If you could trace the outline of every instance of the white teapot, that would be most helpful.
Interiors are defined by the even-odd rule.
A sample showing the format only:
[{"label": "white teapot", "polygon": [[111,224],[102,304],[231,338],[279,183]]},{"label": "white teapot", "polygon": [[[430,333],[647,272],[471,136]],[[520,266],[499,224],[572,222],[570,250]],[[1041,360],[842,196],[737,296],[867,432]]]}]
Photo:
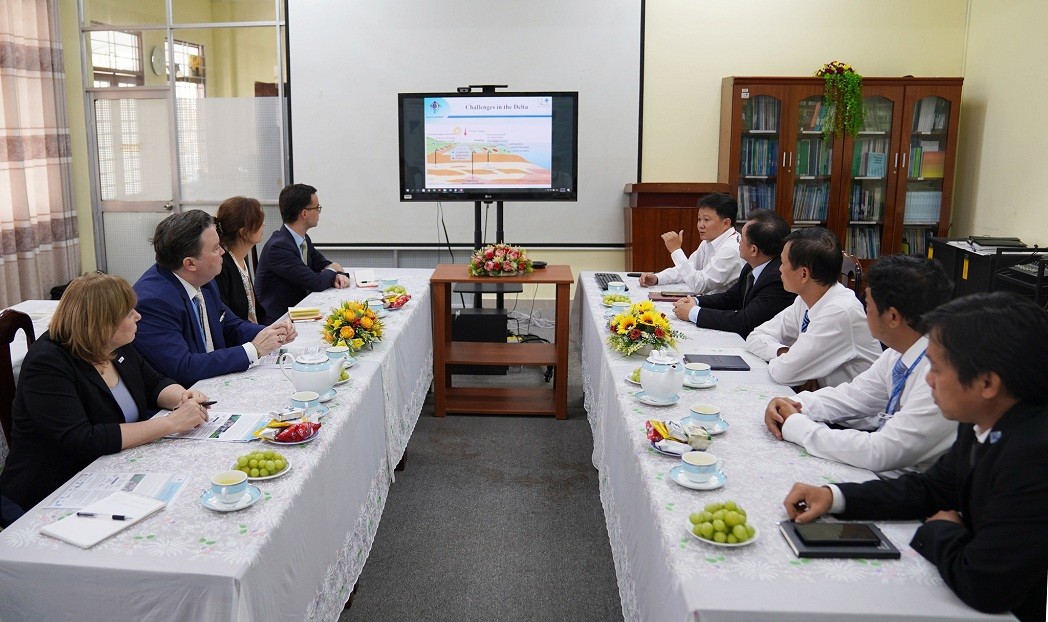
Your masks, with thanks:
[{"label": "white teapot", "polygon": [[[331,390],[340,377],[342,367],[341,360],[335,361],[330,360],[326,354],[318,352],[308,352],[297,357],[289,353],[282,354],[278,359],[278,364],[285,376],[293,385],[296,391],[314,391],[323,396]],[[291,366],[284,365],[290,358]]]},{"label": "white teapot", "polygon": [[672,401],[677,397],[683,386],[684,378],[684,370],[681,355],[672,350],[655,350],[641,366],[640,379],[642,388],[647,396],[654,400],[661,401]]}]

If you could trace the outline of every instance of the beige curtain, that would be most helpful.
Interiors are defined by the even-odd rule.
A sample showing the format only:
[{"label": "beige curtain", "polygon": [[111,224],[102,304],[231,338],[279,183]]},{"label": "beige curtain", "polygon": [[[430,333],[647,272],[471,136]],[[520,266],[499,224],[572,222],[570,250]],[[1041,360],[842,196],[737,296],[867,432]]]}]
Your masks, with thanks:
[{"label": "beige curtain", "polygon": [[80,272],[80,254],[76,214],[72,194],[69,132],[64,103],[64,64],[58,22],[58,0],[0,0],[0,309],[27,299],[49,298],[50,287],[67,282]]}]

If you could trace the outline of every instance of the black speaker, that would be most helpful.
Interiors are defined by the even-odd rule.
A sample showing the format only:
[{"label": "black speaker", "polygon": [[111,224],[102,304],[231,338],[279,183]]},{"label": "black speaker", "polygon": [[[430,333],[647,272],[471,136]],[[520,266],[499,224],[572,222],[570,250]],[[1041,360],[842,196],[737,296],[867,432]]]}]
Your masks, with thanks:
[{"label": "black speaker", "polygon": [[[478,342],[505,343],[507,339],[507,312],[503,309],[482,309],[460,309],[453,312],[451,333],[453,341]],[[508,371],[508,366],[472,365],[453,365],[449,367],[451,374],[486,375],[505,375]]]}]

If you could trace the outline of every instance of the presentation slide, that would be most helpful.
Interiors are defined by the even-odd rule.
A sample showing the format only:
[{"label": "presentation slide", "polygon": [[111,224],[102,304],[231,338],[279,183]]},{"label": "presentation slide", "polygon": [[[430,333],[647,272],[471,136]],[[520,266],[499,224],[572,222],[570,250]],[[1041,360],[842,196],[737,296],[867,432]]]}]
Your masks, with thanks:
[{"label": "presentation slide", "polygon": [[488,98],[448,98],[425,98],[425,126],[426,188],[453,189],[463,187],[479,188],[528,187],[551,188],[552,97]]}]

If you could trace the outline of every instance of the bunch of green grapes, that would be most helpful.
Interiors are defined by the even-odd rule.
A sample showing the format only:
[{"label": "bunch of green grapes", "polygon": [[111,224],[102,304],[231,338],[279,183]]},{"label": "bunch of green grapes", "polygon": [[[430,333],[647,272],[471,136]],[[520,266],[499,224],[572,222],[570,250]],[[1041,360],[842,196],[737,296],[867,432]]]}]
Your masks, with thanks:
[{"label": "bunch of green grapes", "polygon": [[406,293],[406,288],[401,285],[395,285],[387,287],[383,290],[385,293],[398,294],[402,294]]},{"label": "bunch of green grapes", "polygon": [[733,500],[726,501],[707,504],[702,512],[692,512],[689,517],[693,534],[703,539],[719,543],[737,544],[745,542],[753,538],[756,531],[752,524],[747,521],[747,512]]},{"label": "bunch of green grapes", "polygon": [[265,477],[278,474],[287,468],[287,460],[280,454],[272,450],[265,450],[263,451],[255,451],[245,455],[238,457],[234,468],[245,473],[250,477]]},{"label": "bunch of green grapes", "polygon": [[641,368],[635,368],[631,373],[630,378],[633,382],[637,383],[641,383],[640,375],[641,377]]},{"label": "bunch of green grapes", "polygon": [[604,295],[602,300],[605,305],[610,305],[616,302],[630,302],[630,296],[623,294],[614,293]]}]

